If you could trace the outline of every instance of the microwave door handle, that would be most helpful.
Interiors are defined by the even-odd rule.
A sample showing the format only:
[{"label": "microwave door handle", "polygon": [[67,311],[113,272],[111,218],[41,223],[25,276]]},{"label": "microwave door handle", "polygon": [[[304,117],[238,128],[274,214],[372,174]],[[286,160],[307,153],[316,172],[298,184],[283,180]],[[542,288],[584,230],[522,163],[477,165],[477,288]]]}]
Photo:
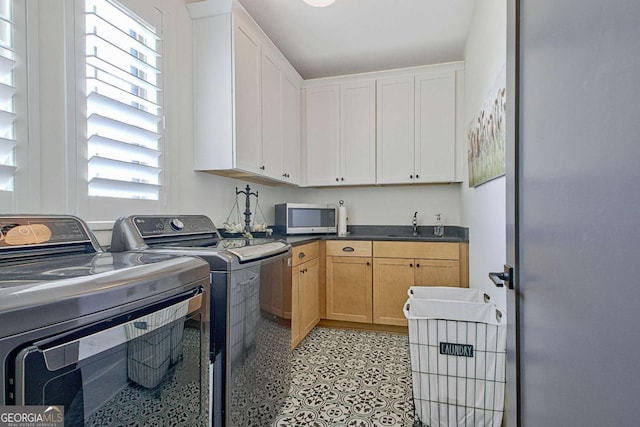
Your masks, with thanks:
[{"label": "microwave door handle", "polygon": [[[179,302],[170,306],[122,324],[46,349],[42,351],[47,368],[51,371],[55,371],[70,365],[84,360],[153,331],[196,311],[202,306],[203,290],[199,289],[198,293],[190,298]],[[35,346],[44,344],[40,342]]]}]

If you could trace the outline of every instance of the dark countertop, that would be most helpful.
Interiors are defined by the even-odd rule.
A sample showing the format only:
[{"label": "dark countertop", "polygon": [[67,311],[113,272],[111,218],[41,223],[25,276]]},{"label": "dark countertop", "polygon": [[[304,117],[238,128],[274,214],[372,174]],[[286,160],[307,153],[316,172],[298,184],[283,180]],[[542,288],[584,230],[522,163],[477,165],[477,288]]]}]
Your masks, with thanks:
[{"label": "dark countertop", "polygon": [[445,226],[445,235],[442,237],[433,236],[433,226],[422,226],[418,227],[418,236],[412,234],[413,230],[411,226],[348,226],[348,236],[339,236],[336,234],[316,234],[294,235],[282,235],[274,234],[272,237],[284,240],[294,246],[310,242],[316,240],[360,240],[422,242],[451,242],[455,243],[468,242],[468,229],[463,227],[453,226]]}]

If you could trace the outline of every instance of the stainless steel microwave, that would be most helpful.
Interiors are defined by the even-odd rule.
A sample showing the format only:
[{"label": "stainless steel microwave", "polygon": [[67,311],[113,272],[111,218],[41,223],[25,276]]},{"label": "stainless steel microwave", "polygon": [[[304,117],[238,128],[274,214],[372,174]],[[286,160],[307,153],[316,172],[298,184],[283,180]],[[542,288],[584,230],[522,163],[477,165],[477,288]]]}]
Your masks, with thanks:
[{"label": "stainless steel microwave", "polygon": [[336,205],[320,204],[290,203],[284,203],[275,205],[275,220],[277,233],[294,234],[327,233],[336,233],[337,229],[336,218],[336,210]]}]

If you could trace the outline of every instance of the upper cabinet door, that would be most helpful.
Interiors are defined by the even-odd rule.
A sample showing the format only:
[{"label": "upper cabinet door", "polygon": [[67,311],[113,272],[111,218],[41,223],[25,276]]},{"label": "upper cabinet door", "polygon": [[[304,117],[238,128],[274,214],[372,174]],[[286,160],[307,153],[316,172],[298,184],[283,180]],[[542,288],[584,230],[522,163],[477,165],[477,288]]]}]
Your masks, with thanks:
[{"label": "upper cabinet door", "polygon": [[301,157],[300,153],[301,137],[301,122],[302,118],[300,112],[300,91],[296,85],[283,74],[281,79],[282,89],[282,108],[283,130],[283,166],[282,173],[284,180],[297,184],[301,182]]},{"label": "upper cabinet door", "polygon": [[456,151],[456,119],[456,111],[455,70],[419,75],[415,76],[415,170],[418,182],[451,182],[455,181]]},{"label": "upper cabinet door", "polygon": [[340,144],[340,184],[349,185],[376,184],[376,140],[375,136],[376,122],[376,85],[374,80],[367,81],[344,83],[340,85],[340,129],[341,133]]},{"label": "upper cabinet door", "polygon": [[305,123],[307,179],[307,185],[312,186],[340,185],[339,168],[339,85],[330,85],[332,86],[306,88],[306,118]]},{"label": "upper cabinet door", "polygon": [[235,25],[234,35],[235,57],[235,111],[236,115],[235,132],[236,167],[249,172],[260,173],[262,164],[261,135],[261,79],[260,75],[261,57],[260,45],[257,36],[255,36],[240,22]]},{"label": "upper cabinet door", "polygon": [[302,79],[291,65],[238,3],[234,2],[232,12],[195,19],[193,23],[195,52],[194,58],[195,86],[195,169],[233,177],[248,175],[258,181],[267,183],[284,182],[296,185],[300,183],[300,90]]},{"label": "upper cabinet door", "polygon": [[283,113],[282,108],[283,104],[281,82],[281,71],[269,54],[263,51],[262,60],[262,159],[262,164],[260,167],[264,175],[277,179],[282,179],[283,161]]},{"label": "upper cabinet door", "polygon": [[377,80],[377,183],[382,184],[405,183],[415,181],[414,162],[414,76],[393,78]]}]

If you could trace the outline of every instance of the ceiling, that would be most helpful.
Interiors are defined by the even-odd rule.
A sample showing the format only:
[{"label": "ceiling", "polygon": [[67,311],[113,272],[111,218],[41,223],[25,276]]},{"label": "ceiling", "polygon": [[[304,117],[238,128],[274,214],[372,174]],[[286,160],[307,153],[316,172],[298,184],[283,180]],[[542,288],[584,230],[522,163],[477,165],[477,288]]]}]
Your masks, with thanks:
[{"label": "ceiling", "polygon": [[462,60],[467,36],[476,0],[336,0],[334,4],[323,8],[312,7],[300,0],[238,0],[245,8],[303,77],[307,79],[407,67]]}]

